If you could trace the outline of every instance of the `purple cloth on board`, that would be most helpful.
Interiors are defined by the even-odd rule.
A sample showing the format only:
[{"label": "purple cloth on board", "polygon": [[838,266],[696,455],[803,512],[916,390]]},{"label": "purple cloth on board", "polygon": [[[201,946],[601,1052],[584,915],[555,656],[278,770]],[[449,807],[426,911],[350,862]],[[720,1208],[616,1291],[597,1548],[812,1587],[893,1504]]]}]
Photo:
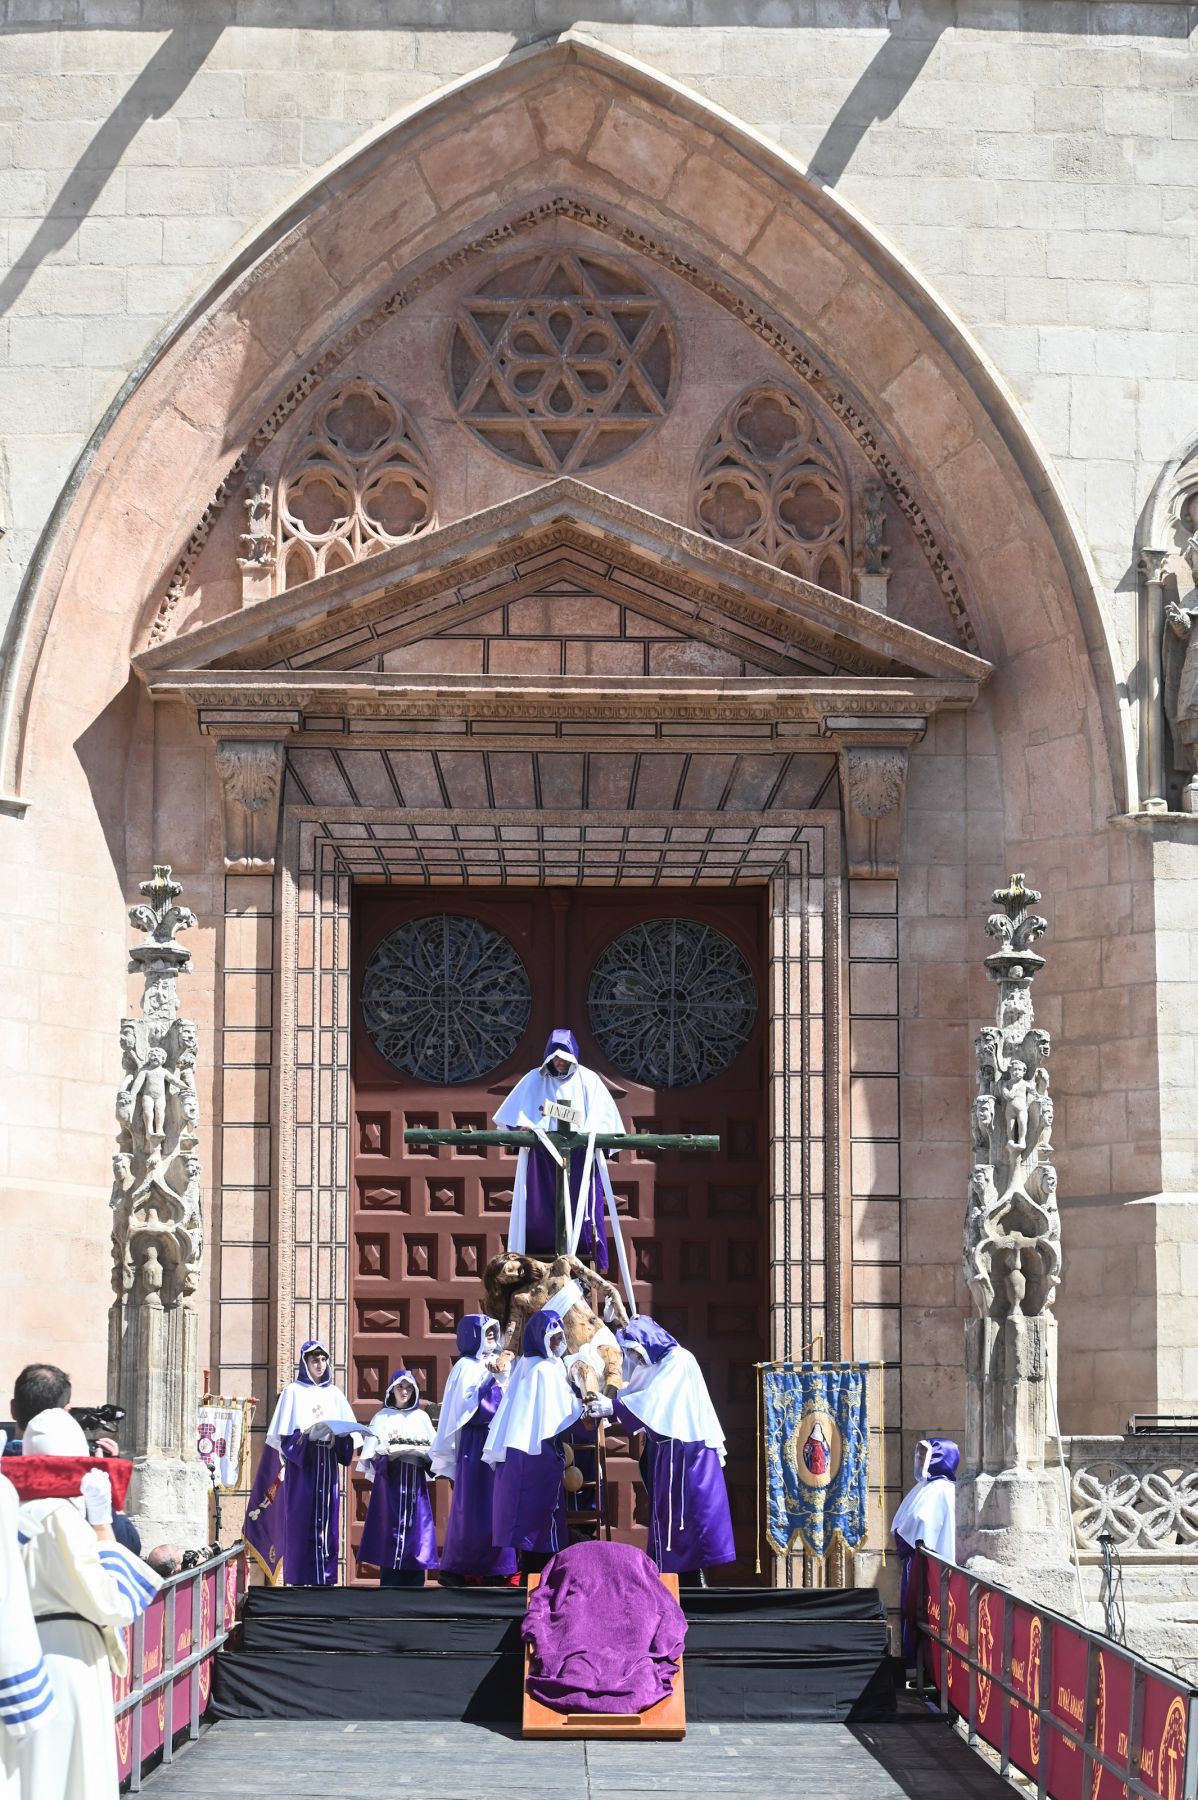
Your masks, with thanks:
[{"label": "purple cloth on board", "polygon": [[478,1407],[461,1429],[458,1444],[454,1484],[440,1568],[466,1576],[507,1576],[516,1573],[516,1554],[510,1547],[496,1547],[492,1539],[492,1515],[495,1471],[481,1457],[492,1420],[500,1402],[502,1390],[493,1376],[480,1387]]},{"label": "purple cloth on board", "polygon": [[437,1565],[436,1535],[425,1469],[396,1456],[377,1463],[361,1541],[357,1553],[358,1561],[384,1569],[435,1569]]},{"label": "purple cloth on board", "polygon": [[527,1607],[521,1634],[532,1652],[527,1687],[532,1698],[556,1710],[596,1713],[641,1713],[669,1696],[685,1643],[686,1621],[678,1603],[662,1584],[653,1561],[633,1545],[598,1541],[577,1543],[551,1558]]},{"label": "purple cloth on board", "polygon": [[495,1467],[492,1510],[492,1544],[497,1548],[506,1547],[527,1552],[556,1552],[568,1542],[568,1528],[562,1479],[565,1467],[563,1454],[555,1439],[548,1441],[535,1456],[509,1448],[502,1463]]},{"label": "purple cloth on board", "polygon": [[[529,1255],[556,1254],[556,1203],[558,1168],[548,1152],[538,1143],[530,1148],[527,1172],[526,1248]],[[599,1175],[593,1163],[578,1253],[594,1263],[601,1272],[609,1267],[604,1195]],[[570,1153],[570,1175],[572,1206],[578,1206],[586,1149],[581,1147]]]},{"label": "purple cloth on board", "polygon": [[649,1430],[617,1398],[614,1415],[627,1432],[642,1431],[646,1440],[640,1459],[640,1472],[649,1503],[649,1552],[663,1572],[684,1573],[736,1561],[736,1555],[725,1478],[717,1453],[702,1443],[682,1443]]}]

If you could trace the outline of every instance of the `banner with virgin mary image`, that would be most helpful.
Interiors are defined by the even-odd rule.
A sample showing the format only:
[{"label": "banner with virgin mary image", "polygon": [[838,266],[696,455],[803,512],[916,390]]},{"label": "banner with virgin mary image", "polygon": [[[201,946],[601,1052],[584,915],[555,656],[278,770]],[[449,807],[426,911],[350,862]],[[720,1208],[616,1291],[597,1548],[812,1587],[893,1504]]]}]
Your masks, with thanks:
[{"label": "banner with virgin mary image", "polygon": [[860,1544],[866,1533],[868,1459],[867,1366],[852,1364],[781,1365],[763,1370],[764,1448],[767,1489],[766,1525],[769,1542],[780,1555],[802,1545],[822,1558],[838,1537],[851,1552]]}]

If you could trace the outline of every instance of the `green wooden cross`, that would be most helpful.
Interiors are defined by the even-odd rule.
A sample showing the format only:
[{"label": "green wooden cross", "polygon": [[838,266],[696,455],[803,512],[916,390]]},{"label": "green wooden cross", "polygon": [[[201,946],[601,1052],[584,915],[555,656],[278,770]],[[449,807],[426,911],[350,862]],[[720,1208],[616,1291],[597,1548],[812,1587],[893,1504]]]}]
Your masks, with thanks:
[{"label": "green wooden cross", "polygon": [[[444,1144],[454,1146],[531,1148],[541,1140],[532,1130],[434,1129],[415,1127],[404,1130],[404,1142],[413,1149]],[[720,1136],[713,1134],[600,1133],[595,1136],[595,1150],[674,1150],[686,1152],[712,1152],[720,1149]],[[570,1249],[567,1240],[567,1189],[571,1154],[576,1149],[586,1149],[589,1134],[558,1128],[549,1134],[554,1147],[562,1154],[563,1161],[557,1172],[556,1250],[559,1255]]]}]

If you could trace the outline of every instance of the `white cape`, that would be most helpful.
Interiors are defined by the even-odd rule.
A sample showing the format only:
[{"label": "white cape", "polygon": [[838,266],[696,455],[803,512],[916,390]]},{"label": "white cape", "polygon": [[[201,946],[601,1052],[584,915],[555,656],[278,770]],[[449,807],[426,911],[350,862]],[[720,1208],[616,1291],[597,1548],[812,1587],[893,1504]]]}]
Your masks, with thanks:
[{"label": "white cape", "polygon": [[462,1355],[454,1364],[447,1379],[432,1449],[432,1475],[454,1479],[455,1475],[461,1432],[477,1410],[480,1391],[490,1374],[483,1357]]},{"label": "white cape", "polygon": [[651,1431],[682,1443],[702,1443],[717,1453],[722,1465],[725,1460],[725,1436],[712,1404],[701,1370],[692,1352],[677,1344],[658,1363],[644,1364],[635,1358],[637,1366],[618,1397],[623,1405]]},{"label": "white cape", "polygon": [[404,1408],[385,1406],[374,1415],[367,1430],[366,1442],[358,1462],[358,1472],[373,1482],[379,1467],[388,1461],[388,1446],[401,1445],[407,1448],[429,1449],[433,1443],[434,1433],[431,1417],[416,1403]]},{"label": "white cape", "polygon": [[543,1119],[541,1111],[542,1104],[555,1102],[574,1108],[582,1115],[579,1130],[586,1133],[623,1133],[624,1126],[614,1099],[600,1075],[577,1064],[563,1077],[555,1077],[542,1067],[531,1071],[520,1080],[495,1112],[493,1122],[502,1129],[520,1129],[522,1123],[555,1130],[560,1122]]},{"label": "white cape", "polygon": [[296,1432],[308,1432],[316,1422],[324,1421],[333,1426],[338,1435],[348,1432],[362,1433],[363,1429],[357,1422],[347,1399],[339,1387],[332,1383],[317,1385],[292,1381],[285,1386],[280,1395],[266,1435],[266,1443],[277,1451],[281,1449],[282,1443]]},{"label": "white cape", "polygon": [[18,1536],[18,1495],[8,1479],[0,1474],[0,1800],[22,1800],[22,1750],[30,1735],[56,1719],[56,1704],[33,1616]]},{"label": "white cape", "polygon": [[901,1501],[891,1525],[892,1533],[899,1534],[908,1545],[915,1546],[922,1540],[932,1554],[956,1562],[956,1487],[953,1481],[942,1476],[929,1480],[920,1480]]},{"label": "white cape", "polygon": [[574,1423],[581,1415],[581,1403],[570,1386],[562,1360],[558,1357],[521,1357],[517,1359],[508,1386],[490,1427],[482,1458],[490,1465],[502,1464],[509,1449],[532,1455],[538,1454],[546,1440],[554,1438]]}]

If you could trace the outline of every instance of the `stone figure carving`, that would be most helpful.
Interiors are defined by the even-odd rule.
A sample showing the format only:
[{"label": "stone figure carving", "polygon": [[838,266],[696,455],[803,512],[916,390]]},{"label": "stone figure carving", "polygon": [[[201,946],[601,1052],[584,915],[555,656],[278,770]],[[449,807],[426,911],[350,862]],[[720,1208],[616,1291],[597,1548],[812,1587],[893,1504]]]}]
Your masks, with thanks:
[{"label": "stone figure carving", "polygon": [[[1159,660],[1160,697],[1168,727],[1173,768],[1185,777],[1179,803],[1182,811],[1198,812],[1198,484],[1191,469],[1185,473],[1172,503],[1175,537],[1171,550],[1146,553],[1142,562],[1149,590],[1148,639],[1144,652],[1150,660]],[[1153,738],[1155,757],[1160,760],[1159,725],[1148,719],[1141,728]],[[1159,770],[1146,772],[1147,785],[1155,791],[1152,781],[1163,773]]]},{"label": "stone figure carving", "polygon": [[861,570],[867,575],[883,575],[890,552],[885,540],[887,519],[885,487],[880,481],[872,479],[866,483],[862,494],[860,539],[856,560]]},{"label": "stone figure carving", "polygon": [[136,1132],[143,1152],[151,1155],[155,1145],[161,1143],[165,1137],[167,1103],[170,1094],[181,1092],[183,1084],[166,1066],[166,1051],[158,1044],[149,1049],[146,1063],[140,1068],[131,1088],[130,1097],[133,1103]]},{"label": "stone figure carving", "polygon": [[974,1168],[971,1176],[965,1235],[964,1272],[979,1313],[989,1317],[1036,1316],[1050,1306],[1061,1274],[1059,1219],[1056,1203],[1056,1172],[1049,1162],[1053,1116],[1047,1061],[1051,1047],[1048,1032],[1033,1025],[1031,982],[1044,960],[1031,948],[1047,928],[1044,920],[1029,910],[1040,897],[1017,876],[993,897],[1004,909],[988,918],[986,930],[1001,946],[986,959],[987,972],[998,985],[996,1024],[980,1030],[975,1044],[979,1089],[971,1110]]},{"label": "stone figure carving", "polygon": [[247,529],[239,535],[239,542],[245,548],[238,560],[242,568],[273,568],[275,561],[273,516],[273,498],[270,485],[261,474],[249,477],[249,490],[243,503],[247,518]]}]

